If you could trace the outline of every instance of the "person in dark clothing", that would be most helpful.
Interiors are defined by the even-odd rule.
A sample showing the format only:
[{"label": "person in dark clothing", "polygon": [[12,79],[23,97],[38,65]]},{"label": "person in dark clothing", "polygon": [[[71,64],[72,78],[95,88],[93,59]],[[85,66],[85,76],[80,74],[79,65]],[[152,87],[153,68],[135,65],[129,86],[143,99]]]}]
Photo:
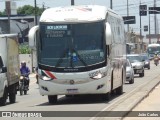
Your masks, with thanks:
[{"label": "person in dark clothing", "polygon": [[30,78],[29,80],[30,69],[26,66],[26,62],[24,61],[22,61],[21,64],[21,68],[20,69],[21,75],[23,75],[28,78],[28,81],[27,84],[29,88]]}]

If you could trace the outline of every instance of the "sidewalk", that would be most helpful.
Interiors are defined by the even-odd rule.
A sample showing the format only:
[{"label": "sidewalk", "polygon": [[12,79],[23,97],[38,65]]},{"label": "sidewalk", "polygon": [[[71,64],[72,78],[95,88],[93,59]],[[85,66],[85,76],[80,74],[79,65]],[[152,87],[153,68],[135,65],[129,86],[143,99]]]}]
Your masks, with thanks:
[{"label": "sidewalk", "polygon": [[[160,83],[159,85],[154,88],[156,89],[152,89],[154,90],[148,95],[150,96],[147,97],[135,107],[132,111],[140,111],[140,113],[147,112],[147,114],[143,114],[147,116],[145,117],[141,117],[143,116],[139,117],[135,116],[137,117],[126,117],[122,120],[160,120]],[[148,117],[149,113],[150,115],[154,115],[154,111],[155,111],[156,114],[155,114],[157,116],[157,112],[158,113],[158,117],[153,117]],[[133,113],[131,111],[131,113],[129,115]],[[150,111],[152,112],[149,112]]]},{"label": "sidewalk", "polygon": [[34,73],[32,73],[28,76],[31,78],[36,77],[36,74]]},{"label": "sidewalk", "polygon": [[29,76],[30,80],[30,85],[35,84],[37,80],[36,79],[36,74],[35,73],[31,73]]}]

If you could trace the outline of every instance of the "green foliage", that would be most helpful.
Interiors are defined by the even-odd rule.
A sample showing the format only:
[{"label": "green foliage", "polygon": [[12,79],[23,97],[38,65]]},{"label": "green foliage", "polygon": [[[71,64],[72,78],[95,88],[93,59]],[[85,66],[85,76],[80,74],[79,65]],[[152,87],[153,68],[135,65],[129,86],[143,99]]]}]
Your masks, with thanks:
[{"label": "green foliage", "polygon": [[5,15],[5,11],[0,11],[0,16],[3,15]]},{"label": "green foliage", "polygon": [[31,50],[28,45],[20,45],[19,48],[19,54],[31,54]]},{"label": "green foliage", "polygon": [[[33,6],[29,5],[25,5],[23,6],[18,8],[17,11],[18,14],[31,15],[35,15],[35,11],[34,13],[35,9]],[[43,9],[38,7],[37,6],[36,13],[37,11],[37,15],[41,15],[43,11]]]}]

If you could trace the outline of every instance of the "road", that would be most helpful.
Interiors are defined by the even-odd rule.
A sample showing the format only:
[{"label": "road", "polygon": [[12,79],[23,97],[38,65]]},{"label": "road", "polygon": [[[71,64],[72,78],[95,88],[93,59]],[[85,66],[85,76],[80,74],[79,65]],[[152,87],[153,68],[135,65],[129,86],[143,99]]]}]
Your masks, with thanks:
[{"label": "road", "polygon": [[[136,75],[135,76],[135,82],[134,84],[130,84],[126,83],[124,86],[124,92],[121,96],[113,95],[110,101],[102,101],[99,96],[79,96],[75,97],[67,98],[64,96],[58,96],[58,103],[54,105],[50,105],[46,96],[42,96],[39,94],[39,90],[38,86],[34,77],[31,78],[31,82],[29,91],[27,95],[20,96],[18,92],[17,97],[17,102],[13,104],[9,104],[9,103],[5,106],[0,107],[0,111],[97,111],[94,116],[90,115],[83,117],[79,116],[75,118],[75,117],[63,117],[63,112],[58,118],[54,117],[54,118],[49,117],[46,119],[58,120],[56,119],[64,120],[62,119],[79,120],[94,120],[98,119],[102,120],[107,118],[98,117],[100,118],[95,117],[101,112],[99,111],[117,111],[115,110],[121,111],[125,110],[126,107],[124,103],[122,104],[126,99],[131,103],[134,102],[135,98],[132,98],[133,93],[140,92],[137,88],[141,89],[148,85],[148,84],[153,87],[153,85],[149,83],[154,79],[159,75],[160,75],[160,66],[155,66],[152,62],[151,65],[151,70],[145,69],[145,76],[141,78]],[[17,120],[17,118],[14,119]],[[75,112],[73,115],[74,116]],[[39,119],[38,117],[37,120]]]}]

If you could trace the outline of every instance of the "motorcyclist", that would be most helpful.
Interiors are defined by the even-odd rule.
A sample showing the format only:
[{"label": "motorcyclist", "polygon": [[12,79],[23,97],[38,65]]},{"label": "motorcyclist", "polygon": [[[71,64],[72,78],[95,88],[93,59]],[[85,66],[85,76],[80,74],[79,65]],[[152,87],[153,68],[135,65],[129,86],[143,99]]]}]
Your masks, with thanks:
[{"label": "motorcyclist", "polygon": [[26,66],[26,62],[24,61],[22,61],[21,64],[21,68],[20,69],[21,75],[24,75],[27,79],[27,83],[26,83],[28,86],[29,89],[30,78],[29,80],[30,69]]},{"label": "motorcyclist", "polygon": [[154,59],[154,63],[155,62],[159,63],[159,59],[160,59],[157,53],[155,53]]},{"label": "motorcyclist", "polygon": [[159,57],[157,53],[155,53],[154,59],[159,59]]}]

